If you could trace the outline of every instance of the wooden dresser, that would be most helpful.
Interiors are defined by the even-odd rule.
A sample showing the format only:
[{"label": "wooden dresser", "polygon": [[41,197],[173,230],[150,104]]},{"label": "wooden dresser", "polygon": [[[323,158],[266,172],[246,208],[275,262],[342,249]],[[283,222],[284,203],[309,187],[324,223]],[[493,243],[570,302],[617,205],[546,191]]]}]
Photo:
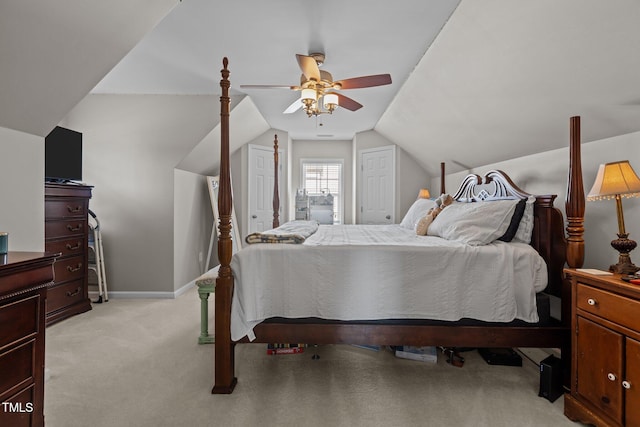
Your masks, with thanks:
[{"label": "wooden dresser", "polygon": [[640,286],[627,283],[620,280],[619,275],[609,276],[597,276],[568,269],[564,270],[572,283],[572,342],[571,391],[565,395],[565,415],[572,420],[602,426],[640,426]]},{"label": "wooden dresser", "polygon": [[62,253],[54,265],[55,275],[55,284],[48,290],[46,320],[48,325],[79,313],[85,312],[91,309],[91,303],[88,296],[88,217],[89,201],[92,187],[82,185],[45,183],[45,251],[55,253]]},{"label": "wooden dresser", "polygon": [[0,426],[44,426],[43,408],[44,396],[45,330],[45,310],[47,287],[53,280],[53,266],[55,254],[24,252],[11,252],[0,257]]}]

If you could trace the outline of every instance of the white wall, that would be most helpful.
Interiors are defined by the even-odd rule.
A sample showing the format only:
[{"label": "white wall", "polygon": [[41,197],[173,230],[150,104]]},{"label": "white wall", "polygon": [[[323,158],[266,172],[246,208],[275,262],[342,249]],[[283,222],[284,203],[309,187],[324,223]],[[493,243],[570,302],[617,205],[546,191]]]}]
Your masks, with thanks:
[{"label": "white wall", "polygon": [[174,184],[185,176],[174,174],[174,168],[213,128],[219,120],[219,98],[214,96],[122,95],[89,95],[70,112],[60,125],[83,133],[83,177],[85,182],[94,186],[90,207],[98,216],[101,222],[109,290],[115,292],[157,292],[170,294],[185,283],[174,283],[174,279],[186,275],[184,271],[174,274]]},{"label": "white wall", "polygon": [[[564,214],[569,160],[568,147],[493,164],[471,170],[446,176],[446,188],[451,193],[455,192],[458,185],[467,173],[475,173],[482,174],[492,169],[504,170],[524,191],[535,194],[558,194],[555,204]],[[585,267],[604,269],[617,262],[618,254],[608,243],[615,238],[618,231],[615,200],[586,202],[585,213]],[[599,164],[628,159],[636,172],[640,174],[640,132],[629,134],[588,143],[581,144],[583,174],[585,195],[589,192],[594,181]],[[623,199],[626,231],[630,234],[629,238],[640,242],[640,198]],[[640,265],[640,249],[631,253],[631,259],[636,265]],[[432,187],[438,186],[439,178],[433,178]]]},{"label": "white wall", "polygon": [[[205,176],[181,170],[174,169],[174,199],[173,248],[174,282],[175,290],[202,274],[205,270],[211,232],[213,225],[213,216],[209,193]],[[218,264],[215,250],[209,264],[209,269]]]},{"label": "white wall", "polygon": [[44,138],[42,137],[0,127],[0,195],[0,231],[9,232],[9,251],[44,251]]}]

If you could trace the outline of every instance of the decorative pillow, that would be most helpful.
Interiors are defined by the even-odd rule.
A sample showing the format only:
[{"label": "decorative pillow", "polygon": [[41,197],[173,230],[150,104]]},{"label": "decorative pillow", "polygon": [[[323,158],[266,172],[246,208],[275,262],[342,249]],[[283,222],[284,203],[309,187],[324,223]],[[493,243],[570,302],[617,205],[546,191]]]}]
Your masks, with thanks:
[{"label": "decorative pillow", "polygon": [[504,234],[508,228],[518,200],[497,200],[466,203],[457,202],[450,205],[439,214],[429,226],[427,234],[475,246],[489,244]]},{"label": "decorative pillow", "polygon": [[498,240],[506,242],[511,242],[515,236],[516,233],[520,225],[525,210],[527,199],[521,199],[517,203],[513,214],[506,232],[502,236],[497,239]]},{"label": "decorative pillow", "polygon": [[435,209],[431,209],[428,213],[419,220],[415,227],[415,231],[417,235],[423,236],[427,234],[428,227],[433,221],[437,215]]},{"label": "decorative pillow", "polygon": [[430,199],[417,199],[409,209],[400,224],[401,227],[409,229],[413,231],[416,225],[421,218],[426,215],[430,208],[434,208],[436,205],[435,201]]},{"label": "decorative pillow", "polygon": [[454,202],[453,198],[448,194],[443,194],[435,199],[436,207],[429,210],[426,215],[419,220],[415,227],[415,231],[417,235],[423,236],[427,234],[428,228],[429,226],[440,212],[447,206]]},{"label": "decorative pillow", "polygon": [[527,200],[523,216],[521,220],[517,231],[512,241],[517,242],[529,244],[531,243],[533,226],[534,226],[534,205],[536,200],[535,196],[530,196]]}]

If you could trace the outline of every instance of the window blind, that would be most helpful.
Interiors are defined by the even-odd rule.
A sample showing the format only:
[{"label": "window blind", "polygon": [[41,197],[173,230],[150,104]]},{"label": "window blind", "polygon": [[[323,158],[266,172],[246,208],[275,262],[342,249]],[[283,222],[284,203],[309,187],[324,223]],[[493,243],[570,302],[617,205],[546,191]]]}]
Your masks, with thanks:
[{"label": "window blind", "polygon": [[333,211],[334,219],[334,224],[342,224],[342,163],[338,162],[324,161],[302,161],[302,184],[310,196],[317,196],[330,193],[334,199]]}]

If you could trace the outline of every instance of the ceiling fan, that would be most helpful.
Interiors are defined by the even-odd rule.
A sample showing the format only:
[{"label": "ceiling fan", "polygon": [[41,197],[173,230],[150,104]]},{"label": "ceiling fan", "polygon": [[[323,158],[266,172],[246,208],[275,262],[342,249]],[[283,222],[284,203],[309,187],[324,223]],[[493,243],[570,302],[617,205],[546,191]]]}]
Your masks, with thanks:
[{"label": "ceiling fan", "polygon": [[300,98],[295,101],[283,112],[288,115],[303,107],[309,117],[324,114],[330,114],[339,106],[354,111],[362,108],[362,104],[336,91],[340,90],[365,88],[392,84],[390,74],[383,74],[364,76],[335,81],[330,73],[319,68],[324,62],[326,56],[322,53],[314,53],[307,55],[296,54],[296,58],[302,71],[299,86],[277,85],[239,85],[242,89],[285,88],[301,92]]}]

